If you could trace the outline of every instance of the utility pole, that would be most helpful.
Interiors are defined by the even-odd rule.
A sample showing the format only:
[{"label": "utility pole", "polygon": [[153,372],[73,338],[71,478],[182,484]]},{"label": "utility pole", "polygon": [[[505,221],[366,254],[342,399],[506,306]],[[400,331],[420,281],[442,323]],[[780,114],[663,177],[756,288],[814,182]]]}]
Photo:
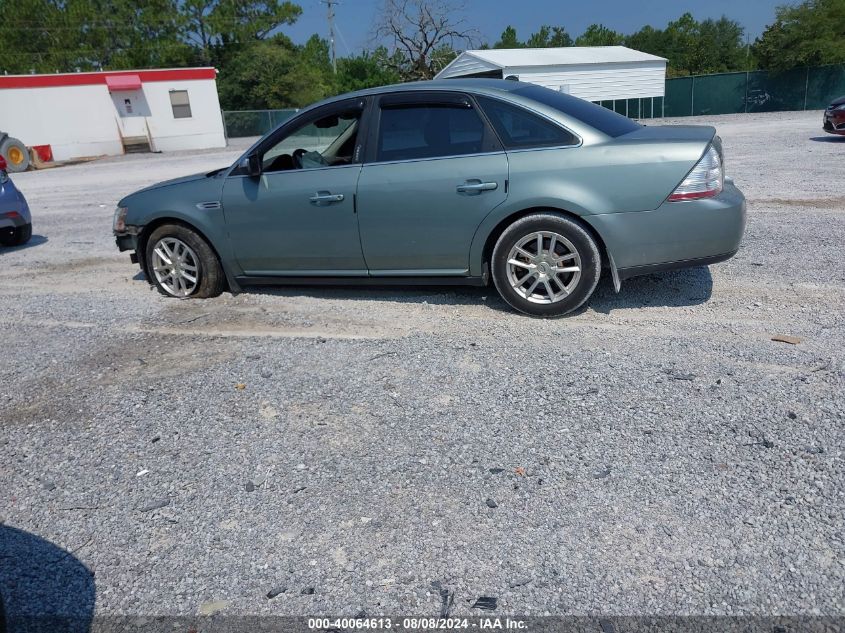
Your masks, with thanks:
[{"label": "utility pole", "polygon": [[327,17],[329,26],[329,30],[331,51],[331,59],[333,71],[336,75],[337,72],[336,51],[334,21],[335,16],[334,7],[340,0],[319,0],[323,3],[327,5]]}]

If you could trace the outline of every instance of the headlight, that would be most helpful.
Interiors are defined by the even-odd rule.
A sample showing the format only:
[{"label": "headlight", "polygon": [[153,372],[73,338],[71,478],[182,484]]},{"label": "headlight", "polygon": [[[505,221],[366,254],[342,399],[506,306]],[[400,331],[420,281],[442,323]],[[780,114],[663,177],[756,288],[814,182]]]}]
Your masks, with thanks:
[{"label": "headlight", "polygon": [[4,184],[9,181],[8,173],[4,170],[0,169],[0,184]]},{"label": "headlight", "polygon": [[118,233],[126,231],[126,225],[125,221],[128,210],[128,208],[122,207],[118,207],[115,212],[113,220],[113,232]]}]

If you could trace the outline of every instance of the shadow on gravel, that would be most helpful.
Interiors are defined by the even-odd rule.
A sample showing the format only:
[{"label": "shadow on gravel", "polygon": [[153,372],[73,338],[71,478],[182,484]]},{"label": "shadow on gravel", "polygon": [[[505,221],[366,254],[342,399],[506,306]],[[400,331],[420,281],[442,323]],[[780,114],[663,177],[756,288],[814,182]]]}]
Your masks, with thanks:
[{"label": "shadow on gravel", "polygon": [[261,294],[280,297],[294,297],[305,296],[313,298],[344,300],[364,300],[387,301],[399,303],[420,304],[425,303],[437,305],[482,305],[504,311],[511,312],[510,308],[500,298],[492,284],[488,287],[460,286],[410,286],[404,287],[392,285],[384,286],[363,285],[359,286],[340,285],[336,286],[253,286],[243,289],[246,294]]},{"label": "shadow on gravel", "polygon": [[0,255],[19,251],[34,247],[36,247],[48,242],[48,237],[41,235],[33,235],[27,243],[20,246],[10,247],[6,247],[0,246]]},{"label": "shadow on gravel", "polygon": [[817,142],[837,143],[841,143],[845,144],[845,135],[831,135],[826,136],[810,137],[809,140]]},{"label": "shadow on gravel", "polygon": [[[592,298],[588,302],[588,306],[598,312],[608,314],[611,310],[647,307],[678,307],[699,305],[711,298],[713,282],[709,267],[704,266],[632,278],[624,281],[620,293],[615,293],[609,272],[603,269],[601,279]],[[388,301],[402,303],[424,303],[440,305],[481,305],[510,313],[514,312],[498,295],[493,285],[484,288],[465,286],[448,287],[440,286],[419,286],[404,288],[393,286],[300,286],[250,287],[244,291],[253,294],[262,294],[281,297],[306,296],[310,298]],[[578,310],[575,314],[583,312],[585,307]]]},{"label": "shadow on gravel", "polygon": [[93,574],[69,552],[30,533],[0,524],[0,633],[44,633],[60,631],[64,633],[87,633],[90,629],[95,603],[95,586]]},{"label": "shadow on gravel", "polygon": [[699,305],[709,300],[712,294],[713,280],[709,267],[703,266],[631,278],[622,282],[622,288],[618,294],[614,291],[612,281],[609,274],[604,273],[588,305],[595,311],[606,314],[615,309],[625,309],[649,307],[679,307]]}]

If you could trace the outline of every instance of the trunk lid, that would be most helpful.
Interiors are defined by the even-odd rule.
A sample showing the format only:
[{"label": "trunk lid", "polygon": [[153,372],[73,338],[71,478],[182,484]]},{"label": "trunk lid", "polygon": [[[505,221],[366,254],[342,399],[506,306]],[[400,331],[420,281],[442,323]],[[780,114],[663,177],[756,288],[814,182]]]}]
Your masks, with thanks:
[{"label": "trunk lid", "polygon": [[716,133],[716,129],[711,126],[675,125],[646,126],[614,139],[619,142],[631,141],[636,142],[700,142],[705,144],[711,142]]}]

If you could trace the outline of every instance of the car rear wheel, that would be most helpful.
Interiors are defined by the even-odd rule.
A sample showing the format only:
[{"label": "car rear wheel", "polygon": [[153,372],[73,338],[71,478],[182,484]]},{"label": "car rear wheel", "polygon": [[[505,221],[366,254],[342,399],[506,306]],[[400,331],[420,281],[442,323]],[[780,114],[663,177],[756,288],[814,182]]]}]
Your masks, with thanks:
[{"label": "car rear wheel", "polygon": [[208,243],[194,231],[182,225],[163,225],[153,231],[147,240],[146,249],[147,272],[156,288],[165,296],[181,298],[208,298],[220,295],[225,288],[225,278],[222,268],[216,255]]},{"label": "car rear wheel", "polygon": [[10,228],[0,229],[0,245],[13,247],[25,244],[31,239],[32,233],[32,224],[26,224],[15,228]]},{"label": "car rear wheel", "polygon": [[549,317],[562,316],[575,310],[587,301],[594,291],[600,276],[601,256],[596,242],[587,230],[578,223],[560,214],[548,212],[532,214],[517,220],[502,233],[494,248],[491,267],[494,284],[505,301],[517,310],[534,316]]}]

